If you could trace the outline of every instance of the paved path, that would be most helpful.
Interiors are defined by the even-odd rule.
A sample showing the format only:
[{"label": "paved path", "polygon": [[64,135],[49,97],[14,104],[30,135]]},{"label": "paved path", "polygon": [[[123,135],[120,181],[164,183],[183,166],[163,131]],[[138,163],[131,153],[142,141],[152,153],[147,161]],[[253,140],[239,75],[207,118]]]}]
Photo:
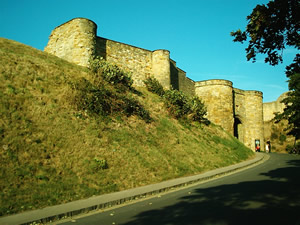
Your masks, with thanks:
[{"label": "paved path", "polygon": [[205,183],[173,192],[164,194],[158,197],[121,207],[80,218],[74,218],[68,222],[62,223],[65,225],[95,225],[93,224],[105,225],[200,225],[300,225],[300,155],[270,154],[270,159],[264,163],[246,170],[217,179],[212,180]]},{"label": "paved path", "polygon": [[36,210],[14,215],[0,218],[0,225],[29,224],[36,221],[48,222],[68,216],[69,217],[104,208],[109,207],[140,198],[157,194],[198,182],[211,179],[219,176],[234,172],[258,163],[262,162],[268,158],[268,154],[257,153],[255,159],[246,161],[238,164],[210,171],[199,175],[175,179],[156,184],[144,186],[142,187],[119,192],[90,198],[88,199],[76,201],[65,204],[45,208],[40,210]]}]

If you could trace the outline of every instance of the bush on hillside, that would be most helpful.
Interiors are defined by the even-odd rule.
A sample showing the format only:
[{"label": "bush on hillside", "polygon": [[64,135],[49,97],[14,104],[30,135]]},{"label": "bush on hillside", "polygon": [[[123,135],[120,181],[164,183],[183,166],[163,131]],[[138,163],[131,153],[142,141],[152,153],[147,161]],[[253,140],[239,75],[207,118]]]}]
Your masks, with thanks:
[{"label": "bush on hillside", "polygon": [[208,123],[208,121],[205,117],[207,113],[206,108],[204,104],[197,96],[191,97],[188,96],[181,91],[175,90],[173,89],[165,91],[163,87],[158,80],[153,77],[148,77],[144,82],[146,87],[149,91],[158,95],[164,98],[164,102],[166,107],[171,115],[178,119],[187,118],[192,119],[190,120],[201,122]]},{"label": "bush on hillside", "polygon": [[208,120],[205,118],[207,114],[207,110],[204,104],[199,97],[195,96],[191,99],[191,116],[194,121],[199,121],[201,122],[208,123]]},{"label": "bush on hillside", "polygon": [[132,94],[128,93],[121,93],[113,87],[109,87],[109,84],[103,81],[101,84],[101,82],[96,85],[84,78],[82,78],[76,82],[72,84],[75,94],[74,103],[77,107],[77,110],[81,111],[88,114],[98,116],[105,116],[121,114],[130,117],[128,116],[136,115],[147,122],[151,121],[150,113],[146,110]]},{"label": "bush on hillside", "polygon": [[171,115],[178,119],[188,115],[190,113],[191,109],[191,105],[188,98],[183,92],[177,90],[171,89],[173,90],[167,90],[164,95],[164,99],[165,105]]},{"label": "bush on hillside", "polygon": [[75,91],[75,95],[74,102],[77,106],[77,109],[85,112],[91,114],[100,115],[105,116],[111,114],[113,110],[112,99],[115,98],[115,97],[112,92],[104,87],[104,85],[93,85],[91,82],[84,78],[82,78],[72,83],[72,87]]},{"label": "bush on hillside", "polygon": [[197,96],[191,97],[190,97],[186,95],[182,92],[177,90],[169,90],[165,92],[164,98],[165,100],[165,104],[171,115],[178,119],[182,119],[188,118],[192,120],[193,121],[203,122],[207,125],[208,121],[205,117],[207,113],[207,112],[206,108],[204,104]]},{"label": "bush on hillside", "polygon": [[79,116],[82,117],[87,114],[98,116],[106,116],[119,114],[127,116],[136,115],[147,122],[151,121],[150,113],[139,102],[130,91],[133,91],[131,77],[125,72],[115,65],[108,63],[101,58],[90,60],[90,68],[93,73],[92,79],[81,78],[80,80],[70,82],[71,86],[75,93],[74,103],[77,107],[77,110],[82,111]]},{"label": "bush on hillside", "polygon": [[147,122],[151,122],[152,120],[149,113],[139,102],[139,101],[132,96],[128,95],[130,96],[123,96],[123,98],[121,98],[124,104],[123,108],[124,112],[127,116],[134,115],[136,115]]},{"label": "bush on hillside", "polygon": [[299,142],[294,145],[287,145],[286,150],[289,154],[300,154],[300,142]]},{"label": "bush on hillside", "polygon": [[144,79],[144,83],[146,86],[147,90],[149,90],[149,91],[158,95],[162,97],[165,93],[163,86],[160,84],[158,80],[153,77],[148,77],[145,81]]},{"label": "bush on hillside", "polygon": [[131,88],[133,81],[130,74],[122,70],[116,65],[108,62],[101,57],[95,57],[97,58],[90,59],[89,64],[90,69],[96,74],[100,75],[102,76],[104,80],[112,84],[118,85],[119,84],[124,87]]}]

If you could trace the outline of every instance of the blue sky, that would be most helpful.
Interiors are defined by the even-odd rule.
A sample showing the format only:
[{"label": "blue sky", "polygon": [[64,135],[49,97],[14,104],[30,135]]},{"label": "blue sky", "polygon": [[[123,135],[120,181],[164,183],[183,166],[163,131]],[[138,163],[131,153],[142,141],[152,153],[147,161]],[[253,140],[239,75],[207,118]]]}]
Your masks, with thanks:
[{"label": "blue sky", "polygon": [[273,67],[263,62],[263,58],[259,57],[256,63],[247,62],[245,55],[245,45],[233,42],[230,32],[239,28],[244,29],[247,23],[246,18],[257,4],[266,4],[269,0],[153,0],[149,1],[137,0],[26,0],[0,0],[0,37],[14,40],[31,46],[41,50],[47,45],[49,35],[54,28],[71,19],[78,17],[83,17],[93,20],[98,26],[98,36],[125,43],[150,50],[165,49],[170,50],[171,58],[177,62],[177,66],[186,72],[188,77],[196,81],[212,79],[224,79],[233,81],[234,87],[245,90],[255,90],[262,91],[264,96],[264,102],[274,101],[284,92],[288,90],[285,73],[285,66],[291,63],[297,50],[289,49],[284,52],[284,64]]}]

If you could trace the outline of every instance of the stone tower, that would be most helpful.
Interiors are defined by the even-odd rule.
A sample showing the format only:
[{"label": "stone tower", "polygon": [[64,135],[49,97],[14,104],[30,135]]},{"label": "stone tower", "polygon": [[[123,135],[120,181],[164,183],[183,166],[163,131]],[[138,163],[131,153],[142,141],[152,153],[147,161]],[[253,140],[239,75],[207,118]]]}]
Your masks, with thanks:
[{"label": "stone tower", "polygon": [[55,55],[68,61],[83,66],[87,66],[89,60],[91,56],[95,54],[96,38],[96,33],[97,25],[93,21],[83,18],[77,18],[59,26],[53,30],[49,38],[49,42],[45,49],[45,51]]},{"label": "stone tower", "polygon": [[214,123],[221,126],[228,132],[236,137],[248,147],[254,151],[255,149],[255,143],[259,142],[262,150],[264,147],[263,112],[263,100],[262,92],[256,91],[246,91],[235,88],[233,88],[231,81],[223,80],[206,80],[206,81],[195,82],[195,94],[203,100],[207,107],[208,119]]},{"label": "stone tower", "polygon": [[231,81],[218,79],[195,82],[186,76],[186,72],[177,67],[175,61],[170,58],[170,52],[167,50],[156,50],[152,51],[97,36],[97,26],[93,21],[83,18],[75,18],[55,28],[50,35],[48,44],[44,50],[68,61],[83,66],[87,66],[91,57],[98,56],[103,57],[105,60],[118,66],[131,74],[135,86],[144,86],[143,82],[147,77],[152,76],[156,78],[162,85],[166,89],[174,88],[179,90],[190,96],[196,95],[202,99],[206,105],[208,113],[208,119],[224,128],[227,132],[235,136],[248,147],[255,151],[255,143],[259,142],[262,150],[264,145],[263,112],[262,93],[258,91],[246,91],[234,88]]},{"label": "stone tower", "polygon": [[262,102],[263,97],[262,92],[256,91],[245,91],[245,98],[246,118],[246,127],[247,127],[245,135],[246,139],[244,140],[244,144],[250,148],[253,149],[255,148],[255,141],[259,139],[261,149],[265,148],[264,147],[264,140],[263,119],[263,100]]},{"label": "stone tower", "polygon": [[255,142],[259,141],[262,150],[264,146],[264,141],[263,118],[263,96],[262,92],[258,91],[246,91],[235,88],[233,89],[234,103],[234,135],[242,142],[248,147],[254,150],[255,148]]},{"label": "stone tower", "polygon": [[170,52],[167,50],[157,50],[152,52],[152,72],[154,76],[161,84],[164,88],[169,89],[170,87],[171,80],[169,79],[171,78],[170,71]]},{"label": "stone tower", "polygon": [[202,99],[207,107],[208,119],[214,123],[221,126],[228,132],[233,135],[234,133],[233,126],[234,122],[233,113],[233,89],[231,81],[223,80],[208,80],[195,83],[195,95]]},{"label": "stone tower", "polygon": [[170,52],[167,50],[159,50],[151,51],[126,44],[110,40],[97,36],[97,26],[93,21],[83,18],[75,18],[55,28],[50,35],[48,44],[45,48],[46,52],[53,54],[70,62],[83,66],[87,66],[91,57],[97,56],[101,56],[109,62],[115,64],[124,70],[131,73],[135,86],[144,86],[143,81],[149,76],[155,76],[167,90],[171,87],[170,74]]}]

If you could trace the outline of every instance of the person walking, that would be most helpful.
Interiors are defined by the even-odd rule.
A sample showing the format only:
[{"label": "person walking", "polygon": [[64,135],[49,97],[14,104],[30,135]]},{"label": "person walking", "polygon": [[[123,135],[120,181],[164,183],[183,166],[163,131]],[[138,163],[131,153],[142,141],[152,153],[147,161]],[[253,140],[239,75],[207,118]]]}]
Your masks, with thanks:
[{"label": "person walking", "polygon": [[267,142],[266,147],[265,149],[266,153],[269,153],[269,143],[268,144]]}]

